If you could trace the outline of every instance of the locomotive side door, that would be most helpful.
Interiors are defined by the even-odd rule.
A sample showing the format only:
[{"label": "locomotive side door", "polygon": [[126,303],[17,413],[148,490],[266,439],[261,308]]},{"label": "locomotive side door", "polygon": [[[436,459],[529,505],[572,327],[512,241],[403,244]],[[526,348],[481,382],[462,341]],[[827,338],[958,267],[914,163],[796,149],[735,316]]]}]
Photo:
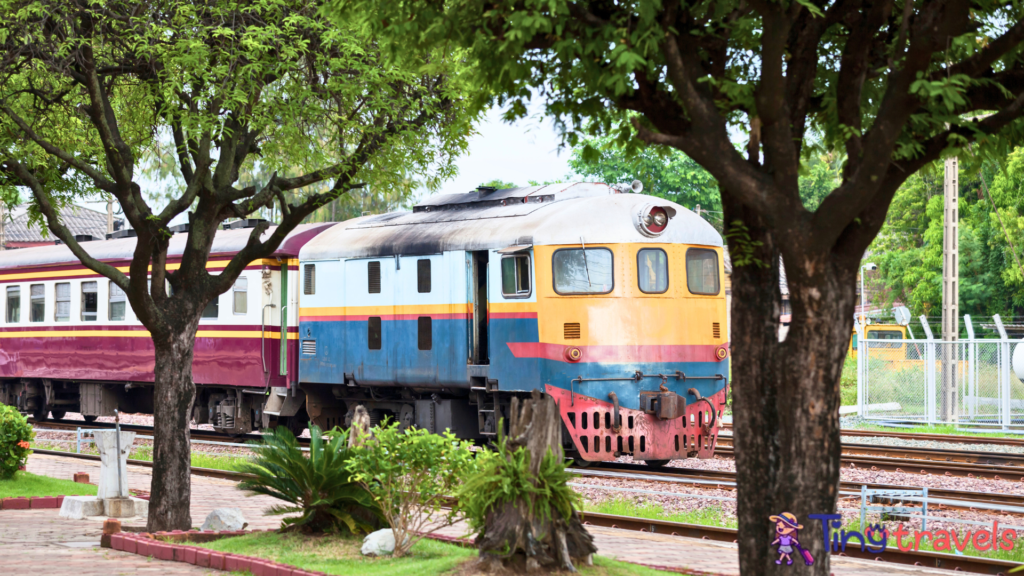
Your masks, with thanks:
[{"label": "locomotive side door", "polygon": [[489,255],[487,250],[467,252],[468,294],[471,306],[469,361],[470,365],[484,365],[489,364],[488,338],[488,324],[487,320],[488,306],[487,275]]}]

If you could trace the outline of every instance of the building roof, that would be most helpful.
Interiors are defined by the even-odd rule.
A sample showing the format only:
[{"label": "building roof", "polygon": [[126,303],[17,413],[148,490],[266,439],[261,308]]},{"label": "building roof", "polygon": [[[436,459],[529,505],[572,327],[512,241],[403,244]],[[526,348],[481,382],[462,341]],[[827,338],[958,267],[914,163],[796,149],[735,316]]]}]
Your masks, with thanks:
[{"label": "building roof", "polygon": [[[104,238],[107,231],[107,215],[103,213],[80,206],[72,205],[61,210],[61,218],[64,224],[75,235],[89,235],[99,239]],[[56,238],[47,230],[47,236],[43,237],[43,229],[38,223],[30,227],[29,223],[28,204],[23,204],[10,209],[13,220],[5,223],[4,233],[6,242],[55,242]]]}]

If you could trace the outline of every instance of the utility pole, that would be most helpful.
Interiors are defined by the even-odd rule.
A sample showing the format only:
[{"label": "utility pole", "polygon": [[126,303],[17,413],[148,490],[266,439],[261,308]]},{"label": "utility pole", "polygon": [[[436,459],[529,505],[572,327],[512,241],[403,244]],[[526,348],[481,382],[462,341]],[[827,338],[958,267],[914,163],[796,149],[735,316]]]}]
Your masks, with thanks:
[{"label": "utility pole", "polygon": [[958,289],[959,285],[958,263],[958,157],[952,157],[945,160],[944,179],[944,214],[942,328],[941,332],[942,350],[941,414],[943,422],[954,422],[957,412],[957,377],[958,359],[959,307]]},{"label": "utility pole", "polygon": [[113,199],[107,199],[107,234],[111,234],[114,232],[113,205]]}]

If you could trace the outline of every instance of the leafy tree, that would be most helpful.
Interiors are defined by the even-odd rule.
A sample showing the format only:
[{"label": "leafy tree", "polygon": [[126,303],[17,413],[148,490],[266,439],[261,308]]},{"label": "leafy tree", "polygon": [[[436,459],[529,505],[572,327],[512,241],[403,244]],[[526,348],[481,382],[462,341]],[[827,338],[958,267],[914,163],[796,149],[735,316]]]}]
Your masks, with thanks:
[{"label": "leafy tree", "polygon": [[506,182],[499,179],[495,179],[488,182],[484,183],[479,186],[484,187],[493,187],[499,189],[503,189],[514,188],[519,187],[515,184],[510,182]]},{"label": "leafy tree", "polygon": [[[339,21],[356,22],[381,41],[398,61],[415,60],[434,47],[456,45],[466,50],[483,100],[493,95],[514,113],[525,113],[531,94],[544,93],[548,113],[560,121],[567,144],[575,146],[583,135],[612,136],[628,150],[643,143],[676,148],[705,168],[718,182],[730,251],[734,255],[731,342],[737,464],[740,565],[744,574],[782,574],[770,554],[766,517],[784,510],[803,516],[835,510],[840,459],[839,381],[856,303],[855,281],[862,256],[881,227],[895,192],[910,175],[948,153],[968,159],[966,144],[975,143],[972,154],[992,158],[1021,136],[1024,92],[1024,65],[1020,57],[1024,8],[1019,4],[946,0],[892,2],[885,0],[731,0],[711,2],[564,0],[331,0]],[[822,150],[841,150],[846,157],[836,185],[812,212],[800,196],[801,165]],[[779,255],[785,260],[793,319],[786,341],[778,342]],[[829,574],[829,563],[818,525],[812,524],[805,539],[817,561],[808,573]],[[730,134],[746,133],[746,148],[737,150]]]},{"label": "leafy tree", "polygon": [[[188,529],[190,492],[188,418],[196,394],[192,378],[192,349],[202,310],[211,300],[230,288],[247,263],[271,255],[290,231],[314,211],[351,190],[366,186],[381,194],[404,188],[415,175],[432,187],[453,173],[452,158],[463,150],[472,117],[464,101],[459,59],[439,52],[428,53],[412,68],[386,63],[374,39],[349,25],[328,22],[319,15],[320,4],[307,0],[124,2],[97,2],[0,0],[0,171],[4,187],[23,186],[32,193],[32,213],[87,266],[122,288],[138,318],[150,333],[155,348],[154,471],[148,530]],[[60,220],[62,206],[98,191],[115,197],[138,237],[127,275],[111,264],[93,259]],[[206,271],[210,250],[221,221],[273,207],[279,226],[259,225],[219,275]],[[139,163],[164,137],[173,143],[177,187],[160,210],[150,205],[139,181]],[[169,221],[188,210],[191,227],[179,265],[168,267]],[[246,184],[242,176],[261,168],[270,174],[266,180]]]}]

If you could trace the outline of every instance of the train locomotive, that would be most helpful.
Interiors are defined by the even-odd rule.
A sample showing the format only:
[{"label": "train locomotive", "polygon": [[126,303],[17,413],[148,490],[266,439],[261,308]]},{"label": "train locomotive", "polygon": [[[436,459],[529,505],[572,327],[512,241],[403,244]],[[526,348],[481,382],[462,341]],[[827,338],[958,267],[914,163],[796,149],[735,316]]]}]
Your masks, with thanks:
[{"label": "train locomotive", "polygon": [[[335,224],[305,225],[293,232],[272,259],[253,263],[240,280],[243,287],[222,295],[197,336],[194,372],[198,391],[192,420],[233,434],[282,425],[299,432],[309,420],[322,427],[347,426],[356,405],[365,405],[374,423],[388,419],[437,432],[447,430],[484,444],[495,437],[513,398],[540,389],[559,402],[566,452],[582,464],[628,455],[654,466],[685,457],[711,458],[728,389],[729,361],[721,236],[702,218],[675,203],[606,184],[572,183],[497,190],[483,187],[467,193],[431,197],[409,211],[366,216]],[[147,412],[152,410],[152,349],[145,331],[118,302],[108,283],[80,265],[64,246],[0,252],[0,284],[24,294],[28,307],[7,297],[0,337],[0,400],[42,418],[76,410],[89,418],[121,411]],[[134,245],[132,237],[84,244],[98,258],[121,263]],[[210,260],[212,268],[233,252],[248,230],[220,230]]]}]

